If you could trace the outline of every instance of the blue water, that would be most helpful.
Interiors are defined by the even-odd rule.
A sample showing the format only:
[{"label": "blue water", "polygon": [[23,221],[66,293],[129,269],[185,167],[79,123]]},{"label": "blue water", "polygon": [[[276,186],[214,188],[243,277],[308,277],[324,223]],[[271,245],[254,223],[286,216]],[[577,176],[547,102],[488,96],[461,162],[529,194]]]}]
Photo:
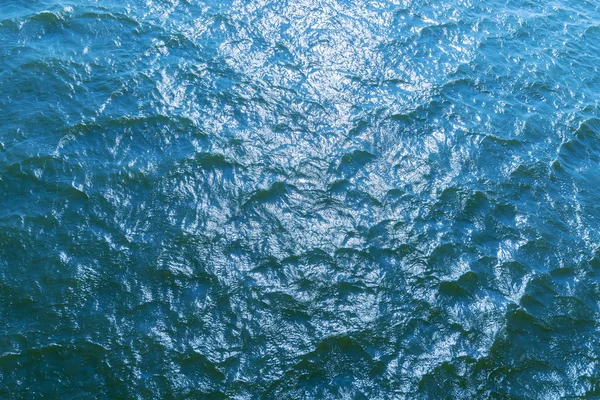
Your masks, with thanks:
[{"label": "blue water", "polygon": [[600,3],[591,1],[453,0],[447,2],[399,0],[198,1],[194,0],[3,0],[0,9],[0,399],[592,399],[600,396]]}]

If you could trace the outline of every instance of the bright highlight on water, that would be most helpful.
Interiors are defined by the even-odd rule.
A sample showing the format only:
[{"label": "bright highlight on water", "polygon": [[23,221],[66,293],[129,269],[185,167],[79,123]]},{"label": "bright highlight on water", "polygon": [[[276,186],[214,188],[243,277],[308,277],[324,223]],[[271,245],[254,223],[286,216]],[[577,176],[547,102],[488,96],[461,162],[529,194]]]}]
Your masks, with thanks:
[{"label": "bright highlight on water", "polygon": [[296,1],[102,0],[3,0],[0,9],[0,399],[600,399],[600,3],[589,1],[396,1],[300,0]]}]

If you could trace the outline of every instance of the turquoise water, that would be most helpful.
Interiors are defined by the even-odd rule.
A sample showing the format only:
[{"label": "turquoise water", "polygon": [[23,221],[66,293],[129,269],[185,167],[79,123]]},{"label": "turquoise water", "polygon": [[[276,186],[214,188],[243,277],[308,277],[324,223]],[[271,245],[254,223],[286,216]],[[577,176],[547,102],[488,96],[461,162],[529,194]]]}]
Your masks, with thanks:
[{"label": "turquoise water", "polygon": [[448,2],[380,0],[357,2],[338,0],[261,1],[131,0],[3,0],[0,7],[0,398],[5,399],[362,399],[600,399],[600,3],[590,1],[452,0]]}]

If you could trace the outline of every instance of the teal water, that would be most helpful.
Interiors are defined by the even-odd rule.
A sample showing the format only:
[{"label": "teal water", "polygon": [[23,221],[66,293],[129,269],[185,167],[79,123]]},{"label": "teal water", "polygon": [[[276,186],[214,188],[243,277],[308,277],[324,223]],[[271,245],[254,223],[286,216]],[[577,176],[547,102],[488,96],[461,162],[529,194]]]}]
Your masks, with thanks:
[{"label": "teal water", "polygon": [[3,0],[0,11],[0,399],[592,399],[600,396],[600,4],[592,1],[452,0],[447,2],[399,0],[200,1],[196,0]]}]

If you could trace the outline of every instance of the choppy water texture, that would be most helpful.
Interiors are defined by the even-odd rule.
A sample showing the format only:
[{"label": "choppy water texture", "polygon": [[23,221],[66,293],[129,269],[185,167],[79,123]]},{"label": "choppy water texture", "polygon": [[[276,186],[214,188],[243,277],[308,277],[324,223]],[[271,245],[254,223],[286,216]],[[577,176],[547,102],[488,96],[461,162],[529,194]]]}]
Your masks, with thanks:
[{"label": "choppy water texture", "polygon": [[376,0],[365,2],[334,0],[265,1],[127,0],[3,0],[0,9],[0,398],[272,399],[551,399],[600,398],[600,4],[592,1],[454,0],[449,2]]}]

